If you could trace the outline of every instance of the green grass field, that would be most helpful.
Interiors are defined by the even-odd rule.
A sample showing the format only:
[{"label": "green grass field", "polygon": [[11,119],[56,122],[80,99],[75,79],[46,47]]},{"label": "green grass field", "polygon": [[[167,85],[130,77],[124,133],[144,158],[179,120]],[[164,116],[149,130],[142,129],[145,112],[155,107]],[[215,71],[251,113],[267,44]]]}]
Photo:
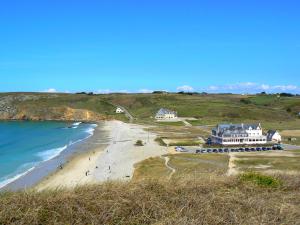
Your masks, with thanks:
[{"label": "green grass field", "polygon": [[[300,128],[300,120],[295,114],[300,111],[300,97],[283,97],[279,98],[275,95],[266,95],[248,96],[224,94],[214,95],[192,95],[170,94],[120,94],[98,95],[70,94],[56,94],[14,93],[7,94],[1,93],[0,97],[9,96],[17,97],[29,95],[38,97],[37,99],[27,100],[14,100],[13,105],[19,109],[28,110],[33,113],[37,113],[42,114],[47,112],[45,109],[53,107],[68,107],[76,109],[85,109],[93,111],[103,115],[110,116],[118,118],[115,113],[115,105],[121,105],[128,109],[131,114],[135,117],[137,123],[150,123],[154,121],[153,118],[158,109],[162,107],[176,110],[181,117],[193,117],[199,119],[196,121],[188,121],[194,125],[213,125],[217,123],[260,122],[267,128],[280,129],[293,129]],[[247,98],[247,104],[242,100]],[[181,123],[176,124],[175,125],[181,125]]]}]

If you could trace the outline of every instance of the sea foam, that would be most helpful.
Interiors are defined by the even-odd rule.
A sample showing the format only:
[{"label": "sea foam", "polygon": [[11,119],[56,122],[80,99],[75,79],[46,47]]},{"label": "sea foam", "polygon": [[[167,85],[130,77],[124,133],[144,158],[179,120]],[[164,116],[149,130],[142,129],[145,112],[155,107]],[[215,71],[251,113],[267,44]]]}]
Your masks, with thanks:
[{"label": "sea foam", "polygon": [[13,177],[3,180],[5,181],[0,182],[0,189],[4,187],[10,183],[11,183],[23,176],[24,176],[33,170],[36,167],[31,167],[31,168],[22,173],[18,174]]},{"label": "sea foam", "polygon": [[38,153],[37,156],[40,157],[43,161],[47,161],[52,159],[59,155],[60,155],[60,153],[66,149],[67,149],[68,145],[65,145],[65,146],[58,148],[51,149]]},{"label": "sea foam", "polygon": [[[96,124],[91,124],[86,130],[82,130],[86,133],[88,133],[88,136],[84,138],[74,141],[70,141],[68,145],[43,151],[40,152],[35,155],[42,159],[41,160],[41,161],[37,163],[35,163],[35,166],[33,166],[28,169],[24,172],[19,173],[15,176],[9,177],[3,181],[0,181],[0,189],[13,182],[22,177],[26,175],[33,170],[34,170],[36,165],[43,162],[48,161],[58,156],[65,150],[70,146],[83,141],[93,136],[95,129],[98,125]],[[72,128],[78,128],[78,126],[83,122],[77,122],[73,124],[72,123]],[[27,166],[28,165],[23,165],[23,167]]]}]

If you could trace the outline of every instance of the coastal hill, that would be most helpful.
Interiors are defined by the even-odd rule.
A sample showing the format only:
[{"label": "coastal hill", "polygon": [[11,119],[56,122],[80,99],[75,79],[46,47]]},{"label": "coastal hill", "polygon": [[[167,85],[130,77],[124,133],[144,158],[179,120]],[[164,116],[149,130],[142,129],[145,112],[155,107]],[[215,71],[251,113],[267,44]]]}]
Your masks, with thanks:
[{"label": "coastal hill", "polygon": [[[175,225],[218,224],[297,224],[300,219],[299,170],[300,150],[249,153],[229,154],[203,154],[177,153],[156,140],[156,135],[172,140],[187,141],[200,135],[204,137],[209,133],[203,133],[210,125],[222,122],[241,122],[254,121],[263,123],[264,128],[285,129],[289,132],[299,132],[300,122],[298,115],[300,108],[300,96],[258,95],[243,95],[221,94],[217,95],[197,94],[119,94],[97,95],[88,94],[2,93],[0,97],[0,120],[69,120],[92,121],[116,119],[126,121],[126,116],[115,114],[116,106],[120,105],[126,108],[134,118],[134,123],[144,123],[142,125],[123,123],[118,121],[107,121],[106,123],[122,124],[110,129],[113,138],[104,152],[102,148],[95,156],[94,149],[86,154],[74,156],[75,161],[65,165],[52,177],[47,177],[44,182],[58,181],[64,184],[87,176],[84,172],[92,166],[91,172],[102,177],[102,174],[117,175],[119,171],[133,170],[132,180],[120,183],[117,179],[108,180],[104,175],[105,182],[88,183],[69,189],[59,186],[53,189],[33,189],[14,192],[0,192],[0,224],[151,224],[171,224]],[[178,111],[179,116],[196,118],[188,122],[195,126],[169,125],[157,123],[152,119],[155,113],[161,106]],[[145,146],[135,146],[136,141],[148,139]],[[94,162],[105,166],[109,165],[109,169],[97,171],[100,167],[95,166]],[[150,157],[145,157],[146,150],[157,151]],[[134,168],[128,167],[123,162],[130,163],[134,161]],[[230,177],[232,170],[242,172]],[[94,144],[101,143],[94,134]],[[135,162],[138,156],[145,160]],[[72,177],[65,177],[69,173]],[[72,164],[76,170],[72,170]]]},{"label": "coastal hill", "polygon": [[181,117],[193,117],[198,120],[193,122],[196,125],[222,122],[257,121],[261,122],[278,123],[298,121],[298,112],[300,112],[300,96],[295,96],[263,95],[244,95],[222,94],[170,94],[166,93],[156,94],[116,94],[98,95],[81,93],[81,94],[38,93],[37,93],[2,93],[0,96],[0,120],[73,120],[92,121],[112,119],[126,120],[125,116],[115,114],[116,105],[120,105],[124,107],[133,115],[137,122],[151,122],[154,115],[159,108],[164,107],[176,110]]}]

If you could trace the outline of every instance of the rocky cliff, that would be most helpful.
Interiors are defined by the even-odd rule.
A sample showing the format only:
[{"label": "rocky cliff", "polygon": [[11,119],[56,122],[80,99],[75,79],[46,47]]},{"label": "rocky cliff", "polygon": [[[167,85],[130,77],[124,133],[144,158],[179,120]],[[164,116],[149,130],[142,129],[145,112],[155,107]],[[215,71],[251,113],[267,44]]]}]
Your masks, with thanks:
[{"label": "rocky cliff", "polygon": [[[110,116],[102,115],[93,111],[85,109],[77,109],[66,106],[49,106],[37,107],[34,103],[34,101],[40,99],[41,97],[34,95],[16,95],[18,96],[11,95],[0,97],[0,120],[47,120],[86,121],[94,121],[110,119]],[[31,102],[27,104],[23,104],[29,101]],[[55,98],[54,94],[51,98]],[[49,96],[46,97],[49,98]],[[47,101],[47,99],[44,100]]]}]

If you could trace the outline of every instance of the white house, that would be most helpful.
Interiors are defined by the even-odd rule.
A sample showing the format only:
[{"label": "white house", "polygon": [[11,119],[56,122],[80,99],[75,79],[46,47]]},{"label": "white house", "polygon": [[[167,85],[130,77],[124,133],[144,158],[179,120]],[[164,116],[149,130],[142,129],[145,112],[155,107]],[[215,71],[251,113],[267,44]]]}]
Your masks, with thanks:
[{"label": "white house", "polygon": [[119,107],[117,107],[116,112],[117,114],[124,113],[124,110]]},{"label": "white house", "polygon": [[155,117],[156,120],[167,120],[176,119],[177,117],[177,112],[170,110],[162,108],[157,112],[157,113]]},{"label": "white house", "polygon": [[260,124],[219,124],[216,128],[212,129],[211,141],[215,144],[228,145],[245,145],[266,144],[267,142],[267,137],[263,135],[262,130],[262,128]]},{"label": "white house", "polygon": [[281,136],[278,131],[270,130],[269,130],[267,134],[267,141],[272,142],[280,143],[282,140]]}]

